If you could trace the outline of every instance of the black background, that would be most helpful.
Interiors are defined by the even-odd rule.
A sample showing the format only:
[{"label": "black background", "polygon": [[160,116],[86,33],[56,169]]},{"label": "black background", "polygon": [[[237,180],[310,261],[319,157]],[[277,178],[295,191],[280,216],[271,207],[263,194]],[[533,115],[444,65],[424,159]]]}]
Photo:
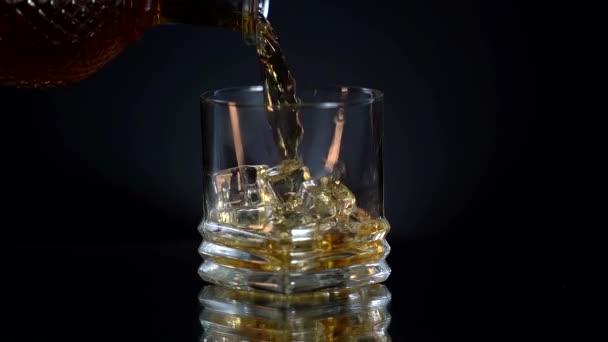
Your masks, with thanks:
[{"label": "black background", "polygon": [[[270,17],[279,33],[293,72],[300,83],[338,83],[376,88],[385,91],[385,210],[393,229],[388,239],[394,249],[388,260],[394,270],[388,284],[393,294],[391,334],[396,342],[463,339],[478,340],[548,341],[599,340],[600,327],[607,322],[605,301],[606,283],[602,240],[588,233],[588,197],[574,194],[584,181],[578,170],[586,166],[584,153],[573,146],[580,139],[575,112],[583,110],[572,91],[563,89],[579,71],[573,58],[582,53],[582,40],[571,30],[584,22],[573,9],[554,2],[524,1],[277,1],[272,1]],[[10,324],[23,342],[38,338],[193,341],[198,334],[196,293],[202,285],[196,274],[197,225],[202,217],[201,157],[198,95],[205,90],[260,82],[254,51],[237,33],[177,25],[154,28],[95,76],[70,88],[43,90],[0,88],[3,232],[8,272],[3,281],[15,286],[5,293],[17,304],[10,315],[20,324]]]}]

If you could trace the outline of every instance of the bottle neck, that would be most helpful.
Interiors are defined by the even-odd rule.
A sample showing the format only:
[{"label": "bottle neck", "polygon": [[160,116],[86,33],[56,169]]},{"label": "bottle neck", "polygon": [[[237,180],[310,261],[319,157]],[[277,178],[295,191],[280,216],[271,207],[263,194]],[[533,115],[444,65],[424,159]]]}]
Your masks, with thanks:
[{"label": "bottle neck", "polygon": [[268,15],[269,0],[159,0],[160,23],[182,23],[223,28],[242,32],[247,41],[251,41],[255,39],[256,31],[256,24],[259,16],[264,16]]}]

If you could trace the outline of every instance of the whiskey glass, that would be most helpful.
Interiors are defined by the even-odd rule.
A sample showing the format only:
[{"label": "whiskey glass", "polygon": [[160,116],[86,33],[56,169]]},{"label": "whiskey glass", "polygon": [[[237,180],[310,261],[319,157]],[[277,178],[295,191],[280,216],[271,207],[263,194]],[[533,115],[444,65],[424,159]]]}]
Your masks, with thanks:
[{"label": "whiskey glass", "polygon": [[[384,216],[383,199],[382,147],[383,135],[383,94],[379,91],[360,87],[326,86],[298,88],[299,103],[272,108],[265,105],[262,86],[253,86],[210,91],[201,95],[201,110],[204,210],[204,218],[199,227],[203,240],[199,252],[204,260],[198,272],[205,281],[239,290],[259,290],[290,294],[326,289],[351,288],[383,282],[390,275],[390,269],[385,259],[391,249],[385,239],[390,227]],[[303,134],[298,142],[297,158],[284,159],[279,148],[285,139],[294,139],[297,130],[271,125],[268,118],[298,113],[282,123],[292,128],[299,127]]]}]

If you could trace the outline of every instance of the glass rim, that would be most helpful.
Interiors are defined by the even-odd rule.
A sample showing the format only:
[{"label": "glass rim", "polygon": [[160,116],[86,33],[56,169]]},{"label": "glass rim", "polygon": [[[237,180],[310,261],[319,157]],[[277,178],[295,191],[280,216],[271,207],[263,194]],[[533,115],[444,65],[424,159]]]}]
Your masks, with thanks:
[{"label": "glass rim", "polygon": [[[357,92],[369,94],[369,98],[355,100],[337,101],[327,101],[315,102],[305,101],[295,104],[283,104],[281,108],[288,108],[292,107],[301,108],[320,108],[325,109],[338,108],[342,108],[350,106],[363,105],[368,105],[382,101],[385,95],[379,90],[364,87],[354,86],[326,85],[305,85],[297,88],[302,89],[335,90],[338,89],[343,92],[357,91]],[[208,104],[227,106],[233,106],[239,108],[267,108],[266,104],[243,103],[217,98],[217,96],[223,94],[237,92],[263,92],[263,85],[256,85],[254,86],[242,86],[223,88],[215,90],[206,91],[201,94],[201,100]]]}]

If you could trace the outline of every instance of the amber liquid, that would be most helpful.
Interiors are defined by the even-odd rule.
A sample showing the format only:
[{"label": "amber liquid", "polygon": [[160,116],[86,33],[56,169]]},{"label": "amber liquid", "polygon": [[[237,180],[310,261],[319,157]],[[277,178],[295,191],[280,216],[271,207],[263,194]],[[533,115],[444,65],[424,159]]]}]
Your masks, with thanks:
[{"label": "amber liquid", "polygon": [[279,232],[274,236],[265,236],[255,229],[242,229],[252,234],[259,234],[260,238],[256,240],[235,238],[220,229],[204,231],[203,236],[205,241],[219,245],[240,250],[260,257],[255,260],[240,260],[215,256],[209,256],[216,263],[234,267],[270,272],[311,272],[377,262],[386,256],[389,250],[388,246],[384,243],[384,239],[390,228],[386,220],[370,219],[356,226],[346,224],[338,225],[327,230],[319,227],[315,233],[305,238],[293,239],[294,231],[290,231],[293,227],[285,227],[285,232]]},{"label": "amber liquid", "polygon": [[274,138],[278,148],[279,157],[283,160],[291,160],[298,159],[298,149],[304,133],[300,120],[300,113],[295,107],[300,101],[296,93],[296,82],[289,69],[286,60],[279,43],[279,39],[269,21],[261,16],[257,24],[257,51],[262,73],[262,80],[264,88],[265,103],[267,107],[269,123],[273,130]]}]

